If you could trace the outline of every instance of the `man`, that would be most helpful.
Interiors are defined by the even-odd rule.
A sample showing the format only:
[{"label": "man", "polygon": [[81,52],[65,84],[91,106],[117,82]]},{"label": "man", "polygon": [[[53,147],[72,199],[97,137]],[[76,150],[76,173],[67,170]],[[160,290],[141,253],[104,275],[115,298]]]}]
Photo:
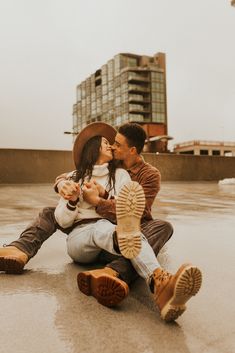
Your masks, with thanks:
[{"label": "man", "polygon": [[[144,162],[140,154],[143,148],[146,137],[144,130],[138,124],[125,124],[118,129],[113,148],[114,158],[123,161],[123,166],[129,173],[133,181],[137,181],[143,188],[145,195],[146,205],[142,219],[142,231],[150,243],[151,226],[156,227],[158,221],[152,219],[151,212],[151,207],[156,195],[160,188],[160,174],[158,170],[150,165]],[[185,304],[191,297],[197,293],[201,285],[201,273],[198,268],[189,264],[183,264],[174,276],[160,268],[159,264],[151,258],[151,252],[149,252],[149,263],[154,264],[155,269],[150,276],[146,275],[146,279],[149,283],[151,291],[153,292],[155,301],[163,319],[167,321],[172,321],[178,318],[186,309]],[[128,289],[125,285],[130,283],[133,277],[133,268],[129,260],[123,257],[114,260],[102,269],[87,271],[79,273],[77,278],[79,288],[84,294],[94,296],[102,305],[111,306],[115,305],[124,299],[124,293],[128,294]],[[115,199],[106,200],[96,194],[94,189],[90,188],[86,195],[86,200],[91,204],[96,207],[96,211],[103,217],[116,222],[116,211],[115,207],[116,203]],[[73,187],[73,183],[71,183],[71,189],[68,184],[63,184],[60,193],[63,197],[68,198],[72,195]],[[125,271],[123,271],[123,265],[125,265]],[[118,249],[118,241],[116,244]]]},{"label": "man", "polygon": [[[113,149],[115,158],[123,161],[123,165],[128,171],[133,181],[136,181],[143,187],[146,200],[146,206],[142,220],[142,232],[145,236],[152,247],[156,255],[171,236],[173,232],[170,224],[159,220],[153,220],[151,214],[151,207],[160,187],[160,174],[158,170],[143,161],[140,155],[146,138],[144,130],[138,124],[126,124],[121,126],[115,139]],[[154,272],[150,282],[151,289],[154,294],[155,301],[161,313],[161,316],[167,321],[175,320],[185,309],[185,302],[200,289],[201,281],[201,273],[196,267],[189,265],[183,265],[174,276],[159,268]],[[54,209],[48,208],[42,212],[34,223],[22,233],[20,239],[9,246],[0,250],[0,270],[14,273],[21,272],[24,266],[31,257],[35,255],[41,245],[56,229],[56,224],[54,218]],[[106,292],[113,288],[116,284],[126,286],[136,277],[136,273],[129,260],[119,257],[111,262],[103,269],[99,270],[87,271],[78,275],[78,281],[79,287],[84,293],[93,295],[101,302],[102,298],[97,297],[97,292],[89,287],[87,292],[82,286],[92,283],[93,288],[101,284]],[[115,222],[115,200],[106,200],[101,197],[93,198],[92,186],[85,196],[88,202],[93,204],[96,208],[97,213],[110,220]],[[73,185],[72,181],[62,182],[59,178],[57,185],[62,196],[69,199],[72,193]],[[181,294],[177,298],[177,293]],[[112,297],[108,305],[112,302]],[[102,292],[98,294],[102,296]]]}]

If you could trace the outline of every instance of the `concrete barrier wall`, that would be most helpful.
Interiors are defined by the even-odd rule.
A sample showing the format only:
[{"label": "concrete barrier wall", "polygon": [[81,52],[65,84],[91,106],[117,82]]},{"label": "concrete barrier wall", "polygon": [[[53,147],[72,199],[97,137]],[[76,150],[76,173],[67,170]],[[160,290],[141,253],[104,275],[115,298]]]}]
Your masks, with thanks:
[{"label": "concrete barrier wall", "polygon": [[[34,150],[12,149],[0,149],[0,183],[53,183],[56,176],[66,171],[70,171],[74,169],[71,151]],[[144,157],[147,162],[157,167],[160,171],[162,175],[162,180],[167,181],[216,181],[222,179],[235,177],[235,157],[205,156],[162,154],[157,155],[145,152]]]},{"label": "concrete barrier wall", "polygon": [[34,150],[12,149],[0,149],[0,183],[53,183],[56,176],[66,171],[70,171],[74,169],[71,151]]},{"label": "concrete barrier wall", "polygon": [[157,167],[160,171],[162,176],[162,180],[169,181],[217,181],[226,178],[235,178],[235,157],[206,156],[183,155],[167,154],[161,154],[157,155],[155,154],[147,153],[144,155],[145,161]]}]

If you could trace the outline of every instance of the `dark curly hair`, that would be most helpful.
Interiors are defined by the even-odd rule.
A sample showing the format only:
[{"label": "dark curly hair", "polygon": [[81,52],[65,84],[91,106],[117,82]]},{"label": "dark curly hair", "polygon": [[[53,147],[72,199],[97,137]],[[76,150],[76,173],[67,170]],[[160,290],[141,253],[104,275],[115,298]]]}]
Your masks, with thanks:
[{"label": "dark curly hair", "polygon": [[124,136],[125,136],[126,139],[129,147],[136,147],[137,152],[139,155],[142,151],[145,143],[146,138],[146,134],[144,130],[139,124],[133,123],[128,123],[121,125],[118,130],[118,132]]}]

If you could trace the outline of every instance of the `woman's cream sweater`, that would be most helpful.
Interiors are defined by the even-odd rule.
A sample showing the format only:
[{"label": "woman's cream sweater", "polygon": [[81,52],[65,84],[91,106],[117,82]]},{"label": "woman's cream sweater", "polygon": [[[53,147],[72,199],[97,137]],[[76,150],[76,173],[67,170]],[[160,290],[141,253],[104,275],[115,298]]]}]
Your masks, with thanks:
[{"label": "woman's cream sweater", "polygon": [[[95,207],[89,204],[83,200],[79,200],[78,204],[74,210],[71,210],[67,208],[68,201],[61,197],[59,202],[55,210],[55,217],[57,222],[62,228],[66,228],[72,226],[74,222],[77,222],[86,219],[102,218],[96,211]],[[117,168],[115,174],[115,188],[112,188],[109,193],[108,199],[112,197],[116,197],[119,193],[122,187],[131,180],[131,179],[127,171],[121,168]],[[108,190],[108,184],[109,176],[108,163],[101,165],[95,165],[93,169],[92,175],[92,179],[94,180],[105,188],[105,190]]]}]

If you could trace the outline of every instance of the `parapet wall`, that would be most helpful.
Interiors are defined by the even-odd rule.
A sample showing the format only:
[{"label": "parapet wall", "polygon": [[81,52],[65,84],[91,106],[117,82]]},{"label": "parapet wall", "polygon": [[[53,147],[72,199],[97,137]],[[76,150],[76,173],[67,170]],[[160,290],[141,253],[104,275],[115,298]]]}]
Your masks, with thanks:
[{"label": "parapet wall", "polygon": [[74,168],[71,151],[36,150],[16,149],[0,149],[0,183],[53,183],[57,175],[58,175],[64,172],[73,170]]},{"label": "parapet wall", "polygon": [[[0,149],[0,183],[7,183],[11,184],[16,183],[53,183],[56,176],[64,172],[73,170],[74,166],[72,158],[72,151],[35,150],[13,149]],[[235,157],[205,156],[182,155],[168,154],[157,154],[145,153],[144,157],[147,162],[157,167],[161,171],[163,181],[217,181],[226,178],[235,178]]]},{"label": "parapet wall", "polygon": [[207,156],[184,155],[168,154],[157,154],[146,153],[144,156],[146,162],[150,163],[156,167],[160,170],[162,176],[162,180],[169,181],[217,181],[226,178],[235,178],[235,157]]}]

